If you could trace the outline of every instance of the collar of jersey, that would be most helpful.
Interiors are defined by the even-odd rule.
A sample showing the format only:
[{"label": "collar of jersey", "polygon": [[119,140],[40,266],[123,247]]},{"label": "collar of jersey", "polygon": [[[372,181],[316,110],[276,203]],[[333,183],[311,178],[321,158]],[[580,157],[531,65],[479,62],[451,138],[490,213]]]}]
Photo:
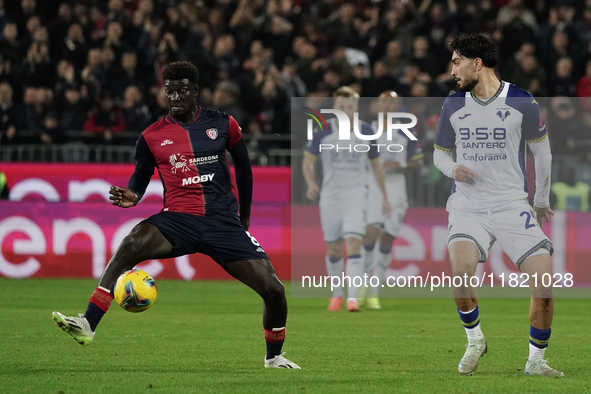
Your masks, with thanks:
[{"label": "collar of jersey", "polygon": [[494,95],[488,100],[486,102],[481,100],[475,95],[473,90],[470,92],[470,96],[472,97],[475,102],[483,106],[485,106],[491,103],[500,95],[503,90],[504,86],[504,81],[499,81],[501,82],[500,86]]},{"label": "collar of jersey", "polygon": [[[167,114],[166,119],[171,123],[176,124],[182,127],[182,125],[177,122],[170,114]],[[199,106],[197,106],[198,110],[198,112],[194,120],[192,121],[194,122],[197,120],[201,112],[201,109],[203,109]]]}]

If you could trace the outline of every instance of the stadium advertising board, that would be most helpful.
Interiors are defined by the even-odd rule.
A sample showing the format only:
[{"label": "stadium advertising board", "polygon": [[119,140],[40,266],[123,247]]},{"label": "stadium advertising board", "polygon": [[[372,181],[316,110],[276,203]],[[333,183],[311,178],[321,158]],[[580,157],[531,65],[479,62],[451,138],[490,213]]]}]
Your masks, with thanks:
[{"label": "stadium advertising board", "polygon": [[[0,276],[17,278],[32,277],[98,277],[123,238],[140,221],[162,209],[162,189],[160,181],[156,174],[142,202],[132,209],[117,208],[108,203],[108,189],[110,185],[126,185],[128,178],[133,171],[133,165],[99,165],[77,164],[70,165],[26,164],[12,164],[6,163],[1,166],[11,188],[10,201],[0,201],[0,243],[2,247],[0,258]],[[289,279],[290,240],[289,225],[290,172],[288,168],[253,168],[254,181],[258,184],[254,192],[250,232],[258,239],[274,262],[278,276]],[[154,260],[140,265],[155,277],[190,279],[227,279],[228,275],[208,257],[203,255],[193,255],[165,260]]]}]

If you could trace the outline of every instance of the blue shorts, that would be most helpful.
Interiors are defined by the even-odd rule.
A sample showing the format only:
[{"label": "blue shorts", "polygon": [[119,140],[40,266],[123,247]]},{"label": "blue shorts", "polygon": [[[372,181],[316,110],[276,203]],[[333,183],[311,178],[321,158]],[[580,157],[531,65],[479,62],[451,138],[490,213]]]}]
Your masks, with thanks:
[{"label": "blue shorts", "polygon": [[226,263],[234,261],[268,259],[267,255],[256,239],[247,231],[243,228],[237,215],[221,213],[206,217],[185,213],[165,211],[154,215],[143,221],[144,222],[156,226],[173,247],[170,253],[163,258],[170,258],[197,253],[201,253],[209,256],[223,267]]}]

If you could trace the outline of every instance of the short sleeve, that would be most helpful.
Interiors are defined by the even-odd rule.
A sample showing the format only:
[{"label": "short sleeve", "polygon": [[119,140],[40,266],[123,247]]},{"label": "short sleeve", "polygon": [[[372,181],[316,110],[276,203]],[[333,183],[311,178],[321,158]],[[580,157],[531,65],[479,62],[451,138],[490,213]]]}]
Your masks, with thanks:
[{"label": "short sleeve", "polygon": [[242,130],[235,119],[231,116],[229,116],[229,130],[227,144],[227,150],[231,150],[235,143],[239,141],[242,137]]},{"label": "short sleeve", "polygon": [[452,100],[455,98],[448,98],[444,103],[440,115],[440,119],[434,145],[435,148],[443,151],[449,153],[454,149],[455,145],[455,132],[452,125],[450,120],[451,112],[450,108]]},{"label": "short sleeve", "polygon": [[523,110],[522,133],[528,143],[533,143],[541,141],[547,137],[547,131],[545,123],[542,116],[541,111],[537,102],[533,97],[523,99],[529,102],[524,103]]}]

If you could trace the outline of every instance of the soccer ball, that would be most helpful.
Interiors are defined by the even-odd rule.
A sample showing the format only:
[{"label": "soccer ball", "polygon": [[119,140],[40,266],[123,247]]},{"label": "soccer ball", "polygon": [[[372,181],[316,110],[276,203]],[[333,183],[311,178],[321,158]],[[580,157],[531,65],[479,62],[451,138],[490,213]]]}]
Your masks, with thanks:
[{"label": "soccer ball", "polygon": [[124,272],[119,278],[116,283],[114,291],[114,296],[115,300],[121,307],[127,311],[136,313],[144,311],[153,305],[157,296],[157,287],[155,281],[147,272],[137,269]]}]

